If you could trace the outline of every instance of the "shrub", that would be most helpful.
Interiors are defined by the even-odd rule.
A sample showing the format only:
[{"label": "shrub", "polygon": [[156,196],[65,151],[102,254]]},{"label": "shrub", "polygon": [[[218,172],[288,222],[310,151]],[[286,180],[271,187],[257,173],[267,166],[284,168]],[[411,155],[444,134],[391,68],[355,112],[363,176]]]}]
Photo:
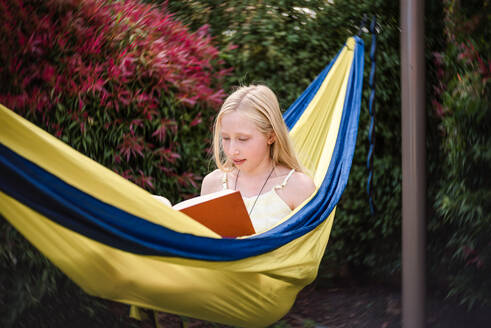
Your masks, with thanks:
[{"label": "shrub", "polygon": [[490,35],[489,19],[486,15],[486,4],[482,10],[482,1],[474,1],[462,3],[451,1],[444,1],[446,47],[443,51],[434,53],[434,62],[440,81],[434,85],[433,109],[440,120],[438,127],[441,134],[441,174],[434,203],[435,210],[442,220],[430,226],[432,235],[441,234],[438,247],[434,247],[441,263],[436,268],[448,267],[445,282],[449,286],[448,295],[454,295],[469,307],[476,305],[491,305],[491,243],[489,238],[491,232],[491,180],[488,173],[491,169],[491,118],[489,80],[491,76],[491,63],[487,57],[491,50],[488,42]]},{"label": "shrub", "polygon": [[[363,105],[356,151],[348,185],[338,206],[335,222],[325,256],[328,266],[339,271],[341,266],[349,266],[359,272],[386,275],[399,270],[400,246],[401,197],[400,130],[399,46],[398,3],[389,1],[369,1],[337,0],[332,3],[323,0],[309,1],[274,0],[270,1],[228,1],[216,6],[214,1],[196,1],[169,2],[169,8],[184,22],[195,28],[206,22],[219,45],[224,49],[231,49],[221,53],[227,63],[234,67],[234,71],[227,79],[226,87],[242,83],[261,82],[270,86],[278,95],[283,110],[290,105],[336,54],[348,37],[358,33],[363,16],[376,15],[379,31],[377,49],[376,137],[377,141],[374,158],[374,196],[378,210],[376,217],[371,218],[366,191],[366,181],[368,174],[365,166],[368,147],[368,126],[367,101]],[[368,86],[369,60],[367,55],[365,64],[364,99],[368,99]],[[368,55],[370,35],[361,33],[366,42]]]},{"label": "shrub", "polygon": [[202,136],[207,133],[209,120],[223,99],[224,93],[220,86],[220,81],[226,71],[219,68],[218,51],[211,43],[205,26],[192,34],[166,11],[132,1],[66,1],[26,1],[22,3],[2,0],[2,8],[1,81],[0,102],[33,121],[79,150],[145,188],[155,192],[165,192],[175,200],[187,193],[193,193],[205,165],[197,165],[195,159],[203,156],[188,156],[203,153],[207,146],[202,140],[189,145],[197,138],[186,138],[192,134]]},{"label": "shrub", "polygon": [[[214,47],[206,25],[192,33],[165,9],[133,0],[120,1],[73,0],[69,1],[47,0],[0,0],[0,102],[38,125],[83,153],[153,193],[166,195],[173,202],[197,193],[201,177],[210,169],[207,152],[210,122],[225,95],[221,85],[223,77],[228,73],[220,59],[218,49]],[[38,304],[45,293],[68,296],[56,287],[63,280],[55,269],[14,231],[10,225],[2,220],[0,228],[3,237],[0,242],[2,303],[8,313],[0,319],[6,326],[15,323],[27,307]],[[29,322],[29,316],[23,316],[24,322]],[[37,311],[31,310],[31,320]]]}]

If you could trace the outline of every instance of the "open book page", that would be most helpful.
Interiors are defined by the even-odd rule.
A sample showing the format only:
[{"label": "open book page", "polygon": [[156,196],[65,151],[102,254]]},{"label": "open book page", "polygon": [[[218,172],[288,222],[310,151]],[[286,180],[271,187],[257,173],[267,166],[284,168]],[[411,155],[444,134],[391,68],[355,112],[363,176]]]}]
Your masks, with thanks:
[{"label": "open book page", "polygon": [[235,192],[237,192],[233,190],[227,189],[226,190],[222,190],[212,193],[188,199],[173,205],[173,208],[179,210],[201,203],[217,198],[228,195]]},{"label": "open book page", "polygon": [[[196,197],[189,199],[174,205],[173,208],[182,212],[214,231],[223,237],[234,237],[250,235],[255,233],[253,226],[243,200],[239,191],[229,190],[223,190],[217,192]],[[171,204],[168,200],[161,196],[153,196],[166,204]]]}]

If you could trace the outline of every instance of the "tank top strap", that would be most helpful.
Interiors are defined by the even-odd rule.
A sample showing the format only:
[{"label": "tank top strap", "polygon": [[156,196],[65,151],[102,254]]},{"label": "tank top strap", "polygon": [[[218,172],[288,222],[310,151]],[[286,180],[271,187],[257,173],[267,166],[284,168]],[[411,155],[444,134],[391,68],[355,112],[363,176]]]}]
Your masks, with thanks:
[{"label": "tank top strap", "polygon": [[292,169],[285,178],[281,184],[275,186],[274,189],[280,189],[285,187],[289,179],[295,171],[295,169]]},{"label": "tank top strap", "polygon": [[225,172],[223,173],[222,182],[222,189],[224,190],[228,189],[228,181],[227,172]]}]

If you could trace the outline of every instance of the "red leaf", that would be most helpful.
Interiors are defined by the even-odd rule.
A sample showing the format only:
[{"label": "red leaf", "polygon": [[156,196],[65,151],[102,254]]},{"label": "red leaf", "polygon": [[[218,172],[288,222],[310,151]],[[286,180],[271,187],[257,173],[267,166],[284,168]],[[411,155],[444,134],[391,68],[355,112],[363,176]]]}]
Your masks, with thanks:
[{"label": "red leaf", "polygon": [[202,123],[201,113],[200,111],[190,124],[191,127],[193,127],[201,123]]},{"label": "red leaf", "polygon": [[159,128],[156,129],[152,134],[153,137],[157,137],[158,140],[162,143],[163,143],[166,137],[166,133],[168,128],[173,132],[176,133],[177,131],[177,125],[175,121],[167,119],[162,119]]},{"label": "red leaf", "polygon": [[170,163],[175,163],[178,158],[179,160],[180,156],[179,154],[172,151],[172,149],[168,148],[164,148],[162,147],[157,149],[154,152],[155,155],[159,156],[159,157],[161,161],[164,160]]},{"label": "red leaf", "polygon": [[128,134],[123,137],[123,143],[118,146],[119,152],[123,157],[126,157],[126,161],[129,162],[129,161],[132,156],[136,158],[137,154],[143,157],[143,150],[145,149],[145,145],[142,137],[138,137]]},{"label": "red leaf", "polygon": [[45,66],[41,77],[42,77],[43,80],[47,82],[51,82],[53,79],[55,73],[55,69],[51,64],[50,66],[49,64]]}]

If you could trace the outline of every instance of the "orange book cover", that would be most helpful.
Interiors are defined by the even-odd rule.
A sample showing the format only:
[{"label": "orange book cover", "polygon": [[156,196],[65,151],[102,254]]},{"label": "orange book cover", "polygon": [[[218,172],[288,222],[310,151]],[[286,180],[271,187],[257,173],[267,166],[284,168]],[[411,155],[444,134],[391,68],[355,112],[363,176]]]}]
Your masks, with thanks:
[{"label": "orange book cover", "polygon": [[253,226],[243,200],[239,191],[227,190],[221,191],[189,199],[174,205],[173,208],[182,212],[206,226],[223,237],[236,237],[250,235],[255,233]]}]

